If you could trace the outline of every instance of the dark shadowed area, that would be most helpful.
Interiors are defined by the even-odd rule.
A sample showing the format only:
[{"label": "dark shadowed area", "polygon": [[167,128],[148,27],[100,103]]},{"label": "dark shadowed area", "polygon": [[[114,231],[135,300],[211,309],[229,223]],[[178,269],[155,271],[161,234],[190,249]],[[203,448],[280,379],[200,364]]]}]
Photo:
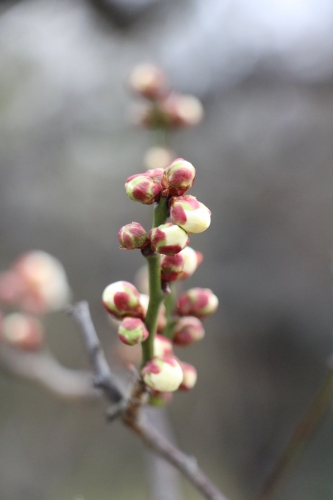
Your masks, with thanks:
[{"label": "dark shadowed area", "polygon": [[[101,303],[101,293],[107,284],[119,280],[132,281],[138,267],[144,263],[140,252],[120,252],[116,235],[121,226],[135,220],[150,229],[153,209],[130,201],[122,188],[127,177],[142,170],[144,152],[154,143],[150,133],[133,125],[134,96],[127,91],[126,79],[133,65],[150,60],[167,70],[175,90],[195,94],[203,103],[206,115],[200,126],[174,133],[171,147],[198,169],[192,193],[212,210],[212,224],[207,232],[191,237],[191,245],[204,253],[205,260],[187,285],[211,288],[220,299],[219,312],[205,323],[205,341],[176,353],[197,367],[199,376],[196,388],[187,394],[176,394],[168,410],[178,444],[187,454],[192,455],[231,500],[252,499],[280,454],[292,430],[314,396],[323,379],[332,346],[333,142],[333,6],[329,0],[288,2],[196,0],[173,1],[159,0],[27,0],[0,3],[0,269],[6,269],[22,252],[39,248],[58,257],[66,269],[75,300],[88,299],[97,329],[111,363],[115,365],[116,330],[109,325]],[[146,460],[140,442],[118,423],[107,424],[104,417],[105,403],[67,403],[35,385],[0,372],[0,479],[2,500],[141,500],[149,498]],[[328,500],[332,497],[333,417],[327,414],[276,499]],[[76,368],[89,367],[76,325],[64,313],[58,312],[46,318],[50,347],[65,366]],[[195,500],[201,497],[185,483],[184,498]]]}]

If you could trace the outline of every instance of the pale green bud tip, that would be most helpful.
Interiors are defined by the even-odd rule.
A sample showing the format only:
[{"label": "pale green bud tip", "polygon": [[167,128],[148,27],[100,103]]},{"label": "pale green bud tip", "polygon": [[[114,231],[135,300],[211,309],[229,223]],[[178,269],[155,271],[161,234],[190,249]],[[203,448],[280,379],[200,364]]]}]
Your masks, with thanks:
[{"label": "pale green bud tip", "polygon": [[128,282],[124,281],[118,281],[107,286],[104,291],[102,297],[103,304],[107,311],[118,319],[126,317],[136,317],[143,318],[143,309],[140,303],[140,296],[135,286]]},{"label": "pale green bud tip", "polygon": [[183,372],[179,363],[174,357],[166,356],[155,357],[146,364],[142,370],[142,375],[147,386],[156,391],[167,392],[173,392],[177,390],[182,382],[183,378]]},{"label": "pale green bud tip", "polygon": [[122,342],[128,345],[134,345],[142,342],[148,338],[149,333],[143,321],[139,318],[125,318],[119,326],[118,331],[118,336]]},{"label": "pale green bud tip", "polygon": [[190,234],[200,233],[206,230],[209,226],[211,222],[211,211],[194,197],[189,195],[185,195],[178,197],[172,197],[170,205],[170,217],[173,222],[178,225]]},{"label": "pale green bud tip", "polygon": [[172,255],[179,253],[182,249],[186,247],[189,242],[189,240],[186,232],[178,226],[170,222],[169,223],[163,224],[156,228],[153,228],[149,233],[149,237],[151,244],[152,249],[156,252],[161,254]]}]

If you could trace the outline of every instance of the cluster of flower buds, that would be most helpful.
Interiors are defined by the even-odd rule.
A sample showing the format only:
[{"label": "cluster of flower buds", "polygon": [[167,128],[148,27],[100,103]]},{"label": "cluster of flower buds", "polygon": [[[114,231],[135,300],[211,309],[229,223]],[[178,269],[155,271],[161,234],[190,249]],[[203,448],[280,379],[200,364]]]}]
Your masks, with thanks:
[{"label": "cluster of flower buds", "polygon": [[166,76],[161,69],[151,64],[143,64],[134,68],[129,78],[129,84],[132,90],[148,101],[140,108],[139,119],[139,123],[149,128],[163,128],[167,129],[171,128],[188,127],[196,125],[202,120],[203,114],[203,108],[199,100],[195,97],[191,95],[184,95],[170,90]]},{"label": "cluster of flower buds", "polygon": [[44,332],[40,317],[50,312],[64,308],[70,299],[70,290],[63,266],[56,258],[43,251],[30,251],[20,256],[7,271],[0,274],[0,302],[4,310],[8,309],[8,314],[4,313],[0,322],[0,340],[10,346],[24,350],[32,350],[36,351],[42,348],[44,343]]}]

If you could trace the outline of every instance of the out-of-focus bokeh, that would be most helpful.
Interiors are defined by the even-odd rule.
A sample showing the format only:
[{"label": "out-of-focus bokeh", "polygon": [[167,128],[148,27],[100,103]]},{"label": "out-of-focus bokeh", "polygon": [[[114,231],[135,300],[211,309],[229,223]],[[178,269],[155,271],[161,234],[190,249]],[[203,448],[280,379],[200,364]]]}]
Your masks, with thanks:
[{"label": "out-of-focus bokeh", "polygon": [[[132,126],[134,98],[128,91],[126,79],[134,64],[150,61],[166,69],[174,89],[199,96],[205,106],[205,118],[200,126],[173,134],[172,149],[197,167],[197,180],[191,192],[213,211],[211,229],[191,239],[192,246],[204,253],[205,260],[188,284],[212,288],[221,301],[218,313],[206,322],[206,339],[178,355],[196,366],[199,375],[197,387],[190,393],[176,395],[169,412],[180,447],[193,456],[231,499],[251,499],[275,463],[292,429],[321,385],[331,347],[332,325],[331,260],[333,236],[333,6],[329,0],[273,1],[172,0],[24,0],[0,3],[0,265],[5,270],[22,252],[39,248],[56,256],[65,265],[75,300],[87,299],[110,361],[114,363],[115,331],[110,328],[100,302],[101,292],[108,283],[122,279],[131,281],[142,260],[140,253],[120,251],[116,235],[121,226],[135,220],[150,229],[151,208],[132,203],[122,188],[127,176],[142,171],[143,156],[154,140],[149,132]],[[1,373],[0,460],[1,499],[6,500],[148,499],[147,484],[141,444],[118,423],[106,425],[102,404],[63,402],[37,386]],[[326,416],[277,499],[325,500],[332,498],[332,416]],[[89,366],[77,330],[65,313],[55,313],[46,320],[50,346],[64,365],[75,368]],[[186,499],[200,498],[189,486]]]}]

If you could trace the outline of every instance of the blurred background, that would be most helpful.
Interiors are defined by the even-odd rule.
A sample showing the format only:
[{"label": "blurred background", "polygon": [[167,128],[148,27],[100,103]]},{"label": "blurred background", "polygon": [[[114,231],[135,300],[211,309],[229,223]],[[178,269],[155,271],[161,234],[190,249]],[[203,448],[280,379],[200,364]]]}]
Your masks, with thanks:
[{"label": "blurred background", "polygon": [[[321,384],[331,350],[333,316],[331,264],[333,234],[333,4],[329,0],[262,1],[229,0],[24,0],[0,3],[0,266],[5,270],[21,252],[38,248],[57,256],[65,266],[75,300],[88,299],[99,334],[111,361],[116,340],[101,305],[101,292],[108,283],[122,279],[132,281],[137,268],[143,263],[139,252],[120,252],[116,235],[120,227],[135,219],[149,229],[152,215],[150,208],[129,202],[122,188],[126,177],[143,170],[142,159],[153,138],[149,132],[133,126],[131,109],[135,101],[125,84],[130,71],[138,62],[153,62],[165,69],[175,90],[195,94],[204,103],[205,117],[200,126],[173,134],[172,148],[197,168],[197,179],[192,193],[212,210],[212,226],[205,234],[193,236],[191,245],[205,254],[205,260],[187,285],[212,288],[221,301],[218,313],[206,322],[206,340],[180,353],[181,357],[196,366],[200,377],[193,392],[176,395],[168,411],[179,446],[197,461],[231,500],[253,498],[281,452],[291,432]],[[109,426],[104,419],[104,404],[63,402],[37,386],[1,373],[0,460],[1,500],[138,500],[150,498],[141,443],[117,422]],[[332,498],[333,438],[332,415],[326,415],[277,499],[327,500]],[[52,350],[66,367],[89,367],[77,329],[63,312],[47,317],[48,338]],[[201,497],[186,484],[183,498],[196,500]]]}]

